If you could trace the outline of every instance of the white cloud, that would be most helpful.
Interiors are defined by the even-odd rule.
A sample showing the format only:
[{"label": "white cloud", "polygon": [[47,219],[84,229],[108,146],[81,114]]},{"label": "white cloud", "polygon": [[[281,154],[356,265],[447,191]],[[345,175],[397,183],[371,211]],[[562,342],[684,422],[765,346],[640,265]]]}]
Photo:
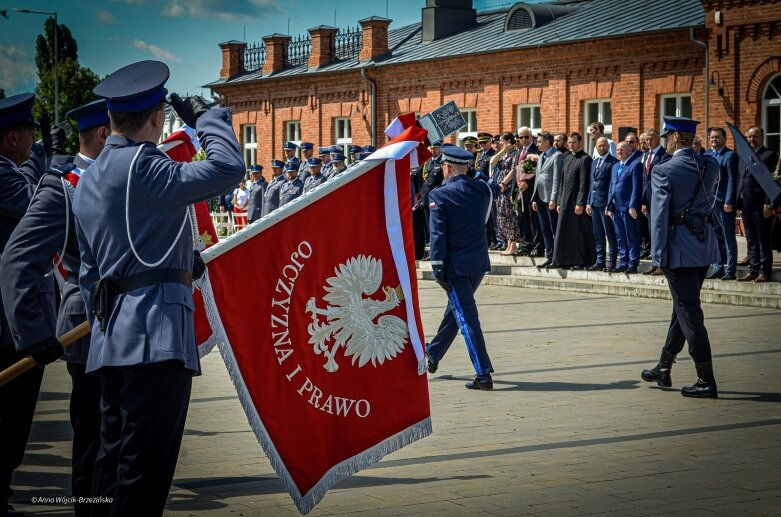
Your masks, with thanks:
[{"label": "white cloud", "polygon": [[237,22],[283,12],[283,2],[278,0],[170,0],[163,11],[163,15],[174,17],[186,16],[210,19],[216,18],[221,20]]},{"label": "white cloud", "polygon": [[132,47],[150,54],[163,61],[181,62],[180,58],[168,51],[156,45],[138,39],[134,39],[130,42]]},{"label": "white cloud", "polygon": [[33,57],[22,47],[0,45],[0,88],[6,89],[6,95],[20,89],[27,89],[31,91],[37,81],[37,70],[35,66]]},{"label": "white cloud", "polygon": [[100,24],[107,25],[116,23],[116,19],[114,15],[103,9],[97,9],[95,13],[96,19]]}]

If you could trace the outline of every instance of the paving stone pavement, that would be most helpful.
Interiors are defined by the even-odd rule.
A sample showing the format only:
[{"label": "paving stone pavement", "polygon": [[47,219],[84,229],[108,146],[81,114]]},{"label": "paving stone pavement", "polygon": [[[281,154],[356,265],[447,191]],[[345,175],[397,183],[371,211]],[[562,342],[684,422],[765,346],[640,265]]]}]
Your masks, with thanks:
[{"label": "paving stone pavement", "polygon": [[[704,305],[721,397],[718,401],[685,399],[676,391],[696,378],[692,362],[684,352],[672,372],[675,389],[664,390],[640,381],[640,370],[655,365],[669,323],[670,301],[592,295],[544,290],[484,286],[477,292],[481,319],[496,374],[494,392],[470,392],[463,387],[473,373],[462,338],[458,338],[429,382],[434,434],[407,447],[334,487],[310,515],[404,516],[409,515],[487,516],[556,515],[781,515],[781,311],[721,305]],[[166,514],[178,516],[195,515],[284,516],[298,513],[253,436],[218,352],[203,359],[203,375],[195,380],[184,440]],[[69,382],[63,363],[48,367],[24,464],[15,476],[16,508],[38,515],[70,515],[68,506],[30,504],[33,497],[69,496],[70,451],[68,414]],[[433,337],[447,298],[433,282],[420,283],[420,305],[427,337]]]}]

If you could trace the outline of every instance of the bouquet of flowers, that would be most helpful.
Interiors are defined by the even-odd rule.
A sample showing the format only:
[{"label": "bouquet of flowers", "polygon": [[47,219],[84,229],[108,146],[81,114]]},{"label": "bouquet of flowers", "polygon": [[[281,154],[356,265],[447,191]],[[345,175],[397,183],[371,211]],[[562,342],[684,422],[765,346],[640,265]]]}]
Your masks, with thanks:
[{"label": "bouquet of flowers", "polygon": [[528,154],[525,158],[520,165],[522,174],[531,174],[535,172],[537,163],[539,156],[536,154]]}]

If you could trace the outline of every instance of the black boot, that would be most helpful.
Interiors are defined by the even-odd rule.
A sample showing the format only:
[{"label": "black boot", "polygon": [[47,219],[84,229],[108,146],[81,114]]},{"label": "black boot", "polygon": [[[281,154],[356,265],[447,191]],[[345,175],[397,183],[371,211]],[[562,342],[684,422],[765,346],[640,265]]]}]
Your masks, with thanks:
[{"label": "black boot", "polygon": [[681,389],[681,394],[686,397],[705,398],[718,398],[717,387],[713,373],[712,362],[696,363],[695,365],[698,377],[696,383],[690,386],[686,386]]},{"label": "black boot", "polygon": [[469,382],[464,386],[468,389],[475,390],[493,390],[493,385],[492,378],[490,374],[486,374],[484,375],[476,375],[473,381]]},{"label": "black boot", "polygon": [[642,379],[648,382],[656,381],[659,386],[670,387],[672,386],[671,376],[670,374],[672,366],[675,361],[675,356],[665,350],[662,350],[660,359],[657,365],[653,369],[647,370],[643,370],[641,374]]}]

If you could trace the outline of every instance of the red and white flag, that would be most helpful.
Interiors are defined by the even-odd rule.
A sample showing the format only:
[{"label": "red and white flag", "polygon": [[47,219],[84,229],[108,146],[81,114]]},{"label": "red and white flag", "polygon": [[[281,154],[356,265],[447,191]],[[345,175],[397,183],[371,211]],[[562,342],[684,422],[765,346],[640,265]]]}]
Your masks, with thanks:
[{"label": "red and white flag", "polygon": [[410,156],[425,138],[425,129],[410,127],[363,162],[205,251],[203,256],[208,265],[204,293],[208,314],[223,356],[254,433],[301,513],[308,513],[334,484],[398,449],[432,433],[421,320],[418,307],[410,203]]}]

